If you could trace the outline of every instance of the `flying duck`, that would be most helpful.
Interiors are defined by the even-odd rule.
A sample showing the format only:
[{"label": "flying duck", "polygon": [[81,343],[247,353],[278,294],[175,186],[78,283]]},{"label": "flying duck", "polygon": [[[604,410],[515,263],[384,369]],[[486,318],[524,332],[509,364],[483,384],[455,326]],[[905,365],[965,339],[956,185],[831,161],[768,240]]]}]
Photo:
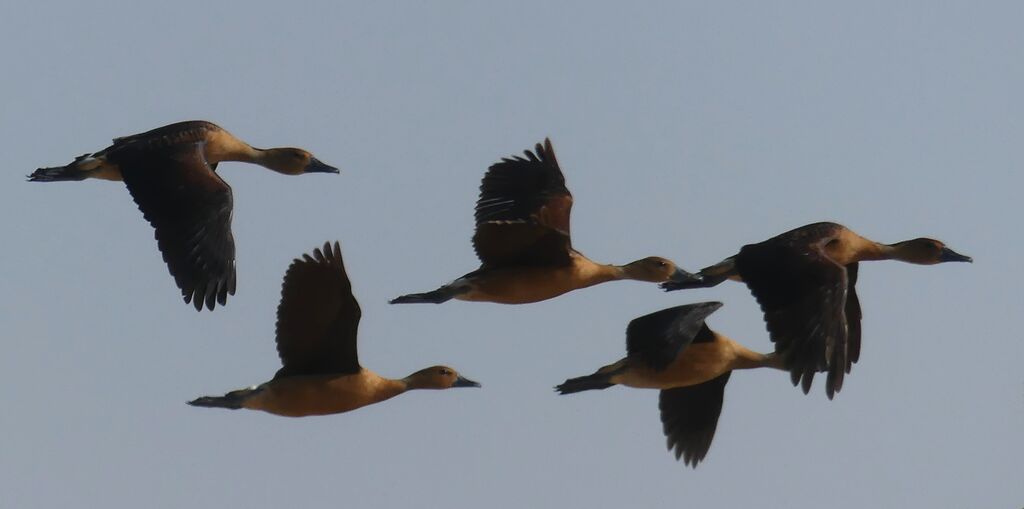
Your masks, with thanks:
[{"label": "flying duck", "polygon": [[390,303],[442,303],[452,299],[510,304],[532,303],[552,298],[570,291],[614,280],[630,279],[651,282],[675,281],[680,283],[698,281],[693,275],[678,268],[669,259],[649,257],[621,266],[596,263],[572,247],[570,235],[570,212],[573,201],[549,139],[542,144],[537,144],[534,151],[524,151],[525,157],[504,158],[490,167],[483,178],[475,211],[476,228],[472,241],[482,267],[433,291],[396,297]]},{"label": "flying duck", "polygon": [[187,121],[172,124],[139,134],[114,139],[112,145],[98,152],[82,155],[66,166],[39,168],[27,178],[34,182],[75,181],[92,178],[124,182],[147,221],[154,227],[159,249],[186,303],[192,302],[198,311],[205,306],[213,311],[216,302],[225,305],[228,294],[234,295],[236,289],[235,248],[231,230],[232,204],[231,188],[215,171],[220,161],[236,161],[253,163],[286,175],[296,175],[315,172],[338,173],[337,169],[323,163],[304,150],[296,148],[256,149],[211,122]]},{"label": "flying duck", "polygon": [[591,375],[568,379],[555,389],[562,395],[620,385],[637,388],[660,389],[659,407],[668,449],[686,464],[695,467],[706,455],[712,442],[723,403],[724,389],[733,370],[766,367],[783,369],[781,359],[774,354],[761,354],[750,350],[727,337],[709,329],[705,322],[705,318],[723,305],[718,302],[704,302],[665,309],[632,320],[627,328],[627,357],[601,368]]},{"label": "flying duck", "polygon": [[895,260],[924,265],[952,262],[971,262],[972,258],[957,253],[935,239],[920,238],[889,244],[874,242],[837,223],[821,222],[800,227],[762,242],[743,246],[737,254],[700,271],[697,281],[661,284],[666,291],[714,286],[727,279],[745,282],[761,307],[771,339],[784,359],[794,385],[800,384],[805,394],[809,391],[816,372],[827,371],[826,392],[830,399],[841,389],[844,377],[858,360],[861,347],[861,308],[855,289],[859,261]]},{"label": "flying duck", "polygon": [[282,416],[296,417],[342,413],[386,400],[413,389],[446,389],[454,387],[481,387],[478,383],[460,376],[454,369],[444,366],[435,366],[420,370],[402,379],[388,379],[360,366],[357,353],[357,332],[361,311],[351,289],[351,284],[345,270],[339,244],[335,242],[293,261],[284,277],[281,300],[277,312],[276,339],[278,353],[283,365],[271,380],[263,384],[230,392],[223,396],[204,396],[189,402],[192,406],[260,410]]}]

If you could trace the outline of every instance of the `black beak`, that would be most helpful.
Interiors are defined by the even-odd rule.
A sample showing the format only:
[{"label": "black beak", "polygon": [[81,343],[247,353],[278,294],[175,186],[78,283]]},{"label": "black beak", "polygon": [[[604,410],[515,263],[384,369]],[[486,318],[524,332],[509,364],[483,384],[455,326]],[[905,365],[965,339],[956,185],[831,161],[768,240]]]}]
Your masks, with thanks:
[{"label": "black beak", "polygon": [[972,258],[958,253],[946,247],[944,247],[941,252],[939,258],[939,262],[973,262]]},{"label": "black beak", "polygon": [[478,388],[482,386],[477,382],[471,380],[459,375],[452,387],[474,387]]},{"label": "black beak", "polygon": [[676,269],[670,277],[668,281],[674,283],[699,283],[703,281],[701,276],[687,272],[677,267]]},{"label": "black beak", "polygon": [[326,164],[314,157],[313,157],[305,168],[304,171],[307,173],[317,172],[326,173],[333,173],[337,174],[340,171],[336,168]]}]

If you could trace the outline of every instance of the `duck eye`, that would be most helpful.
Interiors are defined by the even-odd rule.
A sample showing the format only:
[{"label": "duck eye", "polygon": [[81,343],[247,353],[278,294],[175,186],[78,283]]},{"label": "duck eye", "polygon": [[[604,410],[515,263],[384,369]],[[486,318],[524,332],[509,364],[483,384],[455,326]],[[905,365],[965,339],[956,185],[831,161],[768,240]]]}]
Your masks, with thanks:
[{"label": "duck eye", "polygon": [[446,376],[451,375],[451,371],[447,369],[440,369],[439,372],[440,375]]}]

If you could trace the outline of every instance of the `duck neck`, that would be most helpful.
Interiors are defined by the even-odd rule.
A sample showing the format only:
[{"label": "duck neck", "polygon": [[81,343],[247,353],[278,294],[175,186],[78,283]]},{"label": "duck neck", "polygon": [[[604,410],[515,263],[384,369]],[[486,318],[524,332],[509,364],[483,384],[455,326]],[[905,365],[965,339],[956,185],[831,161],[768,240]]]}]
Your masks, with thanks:
[{"label": "duck neck", "polygon": [[785,370],[783,358],[775,353],[764,354],[753,351],[733,341],[734,359],[732,369],[750,369],[766,367]]},{"label": "duck neck", "polygon": [[376,387],[376,393],[377,401],[381,401],[392,398],[405,392],[411,388],[404,379],[399,380],[384,378],[382,376]]},{"label": "duck neck", "polygon": [[603,264],[595,262],[577,253],[574,262],[574,270],[576,276],[583,284],[577,288],[587,287],[605,282],[617,280],[626,279],[622,266]]},{"label": "duck neck", "polygon": [[899,244],[894,244],[890,245],[871,241],[865,241],[857,252],[857,261],[873,261],[880,260],[899,259],[900,253]]},{"label": "duck neck", "polygon": [[613,265],[609,264],[600,264],[594,263],[594,269],[588,277],[589,284],[597,284],[612,281],[627,279],[632,279],[629,275],[626,266]]},{"label": "duck neck", "polygon": [[255,148],[241,140],[226,132],[222,131],[217,134],[207,141],[205,149],[206,153],[206,158],[209,163],[214,164],[223,161],[234,161],[261,164],[263,163],[266,151],[264,150]]},{"label": "duck neck", "polygon": [[261,166],[267,167],[267,150],[253,147],[239,141],[239,146],[237,146],[233,152],[231,159],[226,159],[226,160],[250,163],[257,164]]}]

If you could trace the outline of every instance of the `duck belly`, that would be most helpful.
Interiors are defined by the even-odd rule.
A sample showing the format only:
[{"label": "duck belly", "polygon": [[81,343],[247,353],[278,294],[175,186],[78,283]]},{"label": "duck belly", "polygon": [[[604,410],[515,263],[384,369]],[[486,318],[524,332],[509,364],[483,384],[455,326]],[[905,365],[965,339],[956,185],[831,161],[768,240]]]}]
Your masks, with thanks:
[{"label": "duck belly", "polygon": [[277,415],[292,417],[335,414],[350,411],[382,400],[376,386],[365,377],[358,374],[351,375],[319,375],[283,377],[264,384],[259,392],[246,400],[243,404],[245,408],[260,410]]},{"label": "duck belly", "polygon": [[573,290],[596,284],[581,279],[572,267],[558,268],[543,267],[533,268],[518,268],[500,269],[486,272],[465,280],[469,290],[456,296],[456,299],[470,301],[481,301],[508,304],[520,304],[537,302],[553,298]]},{"label": "duck belly", "polygon": [[655,371],[645,367],[630,369],[613,379],[617,383],[638,388],[668,389],[695,385],[709,381],[731,370],[733,358],[732,349],[723,341],[717,340],[712,342],[693,344],[684,349],[673,363],[663,370]]}]

